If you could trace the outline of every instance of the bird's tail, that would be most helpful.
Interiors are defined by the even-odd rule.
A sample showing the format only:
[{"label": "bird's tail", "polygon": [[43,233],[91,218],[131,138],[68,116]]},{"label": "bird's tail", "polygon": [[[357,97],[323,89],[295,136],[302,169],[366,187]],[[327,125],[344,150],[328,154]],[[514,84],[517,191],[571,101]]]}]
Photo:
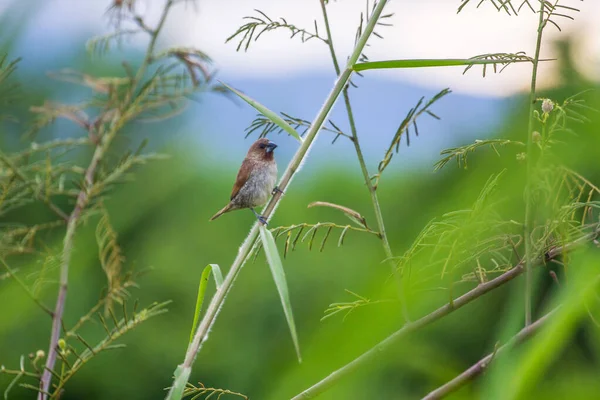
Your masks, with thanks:
[{"label": "bird's tail", "polygon": [[219,217],[223,214],[231,210],[231,203],[229,203],[223,208],[210,218],[210,222],[211,221]]}]

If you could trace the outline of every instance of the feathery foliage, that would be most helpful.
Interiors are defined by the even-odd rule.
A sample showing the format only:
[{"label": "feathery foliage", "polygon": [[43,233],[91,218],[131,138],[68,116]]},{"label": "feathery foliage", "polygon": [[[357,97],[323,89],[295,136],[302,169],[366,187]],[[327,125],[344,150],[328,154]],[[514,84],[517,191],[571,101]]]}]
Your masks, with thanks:
[{"label": "feathery foliage", "polygon": [[[92,358],[105,350],[123,347],[113,342],[148,319],[166,312],[166,302],[156,303],[140,311],[136,300],[132,311],[128,309],[129,288],[137,286],[135,280],[138,276],[124,267],[125,256],[118,242],[118,235],[111,223],[104,201],[115,186],[131,180],[131,173],[139,166],[165,157],[157,154],[144,152],[145,140],[139,147],[115,154],[114,138],[125,135],[125,128],[133,122],[146,122],[168,118],[182,112],[192,95],[204,91],[221,91],[220,85],[213,85],[211,59],[203,52],[193,48],[173,47],[160,52],[155,51],[156,42],[171,9],[180,0],[166,0],[158,22],[153,28],[138,14],[133,0],[113,2],[107,14],[116,29],[104,36],[91,39],[86,47],[93,56],[105,55],[115,44],[122,45],[125,39],[135,34],[147,36],[148,44],[143,60],[135,72],[125,61],[123,74],[112,76],[99,76],[72,69],[63,69],[48,75],[62,84],[73,84],[91,89],[91,95],[78,103],[70,104],[48,101],[30,107],[33,117],[25,130],[24,139],[30,141],[29,147],[12,152],[0,152],[0,216],[4,219],[0,231],[0,256],[6,270],[6,276],[15,280],[33,301],[52,317],[49,352],[35,359],[34,372],[26,372],[22,364],[6,394],[23,377],[35,378],[41,382],[19,384],[37,392],[39,399],[58,398],[71,377]],[[72,329],[66,330],[67,321],[63,320],[71,255],[78,226],[91,219],[97,219],[96,234],[100,265],[107,276],[107,286],[96,305],[79,319]],[[16,87],[8,79],[15,69],[18,61],[8,62],[5,54],[0,61],[0,92],[4,106],[13,101]],[[34,141],[39,134],[58,119],[65,119],[79,128],[74,137],[62,137],[43,142]],[[10,267],[4,257],[31,254],[39,261],[29,275],[34,278],[33,286],[20,278],[18,270]],[[10,219],[21,209],[43,203],[54,215],[52,219],[42,218],[37,222],[21,223]],[[39,295],[55,281],[57,271],[59,275],[58,295],[53,312],[39,300]],[[94,344],[82,336],[78,330],[90,320],[106,333],[105,338]],[[47,231],[64,233],[63,247],[60,257],[39,237]]]},{"label": "feathery foliage", "polygon": [[240,393],[224,389],[210,388],[205,387],[201,382],[198,382],[198,387],[188,382],[186,387],[183,393],[183,397],[185,398],[189,397],[189,400],[197,400],[213,398],[217,400],[229,398],[238,397],[243,399],[248,400],[248,397]]},{"label": "feathery foliage", "polygon": [[400,144],[402,137],[405,135],[407,146],[410,146],[410,129],[414,129],[414,133],[418,138],[419,132],[417,122],[418,119],[421,115],[426,114],[438,120],[441,119],[429,109],[431,106],[448,94],[452,92],[446,88],[435,95],[429,100],[423,104],[424,98],[422,96],[415,106],[411,108],[404,119],[400,124],[383,158],[379,163],[378,168],[378,173],[372,176],[373,186],[375,189],[378,187],[381,175],[391,161],[394,154],[399,152]]}]

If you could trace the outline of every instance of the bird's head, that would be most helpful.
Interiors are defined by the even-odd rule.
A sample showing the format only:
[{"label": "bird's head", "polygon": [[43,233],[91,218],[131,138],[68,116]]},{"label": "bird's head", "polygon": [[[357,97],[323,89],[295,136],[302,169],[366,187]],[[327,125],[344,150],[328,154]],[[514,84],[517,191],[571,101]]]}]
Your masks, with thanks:
[{"label": "bird's head", "polygon": [[268,161],[273,160],[273,152],[277,145],[266,138],[261,138],[254,142],[251,146],[248,152],[248,157],[260,160]]}]

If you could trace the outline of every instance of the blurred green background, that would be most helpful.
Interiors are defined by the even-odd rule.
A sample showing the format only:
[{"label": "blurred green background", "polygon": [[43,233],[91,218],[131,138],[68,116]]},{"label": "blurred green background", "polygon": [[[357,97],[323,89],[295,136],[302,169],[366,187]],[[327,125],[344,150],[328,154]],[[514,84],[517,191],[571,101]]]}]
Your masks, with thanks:
[{"label": "blurred green background", "polygon": [[[194,124],[180,122],[211,101],[210,95],[200,95],[200,101],[185,115],[150,126],[129,125],[111,157],[118,157],[124,148],[136,148],[142,137],[149,137],[151,149],[170,155],[169,159],[138,168],[132,181],[115,189],[106,203],[129,269],[151,269],[137,280],[140,288],[132,289],[132,299],[139,299],[141,305],[170,300],[169,312],[146,322],[119,341],[128,347],[99,354],[70,381],[61,399],[160,399],[172,381],[172,371],[183,359],[190,331],[199,279],[205,265],[216,262],[226,272],[255,217],[248,211],[235,212],[209,224],[208,218],[226,202],[240,160],[219,164],[214,152],[226,152],[228,141],[214,143],[215,128]],[[343,246],[337,247],[337,235],[322,250],[301,243],[284,261],[304,362],[298,365],[276,289],[262,253],[243,268],[194,366],[192,381],[243,393],[253,399],[284,399],[295,395],[379,342],[403,324],[399,307],[392,302],[359,308],[346,318],[339,315],[320,322],[324,310],[333,302],[356,300],[345,289],[374,300],[394,298],[394,287],[380,241],[373,236],[349,231]],[[496,341],[517,330],[520,282],[512,282],[398,343],[373,362],[319,397],[325,399],[416,399],[458,374],[493,349]],[[453,162],[435,174],[431,165],[408,171],[393,163],[410,149],[403,148],[383,177],[378,191],[389,237],[395,254],[402,255],[428,220],[447,212],[470,207],[490,175],[508,169],[500,182],[498,199],[507,199],[501,210],[514,219],[522,218],[523,164],[516,160],[517,148],[505,147],[499,157],[488,148],[471,155],[468,169],[458,169]],[[286,193],[270,227],[330,221],[346,225],[347,221],[338,211],[322,208],[306,208],[309,203],[320,200],[345,205],[362,213],[375,226],[370,200],[353,153],[347,152],[345,162],[309,159],[318,166],[299,173]],[[594,398],[600,391],[600,331],[584,317],[549,356],[550,363],[532,389],[538,398]],[[0,280],[0,364],[17,369],[20,356],[47,349],[51,321],[10,278]],[[69,326],[95,304],[107,281],[99,263],[94,233],[97,219],[91,217],[78,231],[71,271],[65,321]],[[5,154],[30,145],[18,138],[28,124],[28,106],[40,104],[45,99],[68,99],[81,95],[63,84],[44,84],[46,64],[17,73],[22,95],[18,102],[7,107],[22,123],[3,121],[0,147]],[[572,126],[578,136],[565,135],[559,147],[560,159],[596,184],[600,183],[600,119],[597,113],[590,113],[591,122]],[[414,269],[415,277],[428,279],[409,295],[412,318],[422,316],[448,301],[448,290],[435,290],[461,278],[462,270],[441,279],[439,272]],[[557,44],[563,49],[559,69],[562,78],[560,85],[540,95],[558,100],[599,85],[582,78],[570,62],[569,41]],[[499,125],[489,136],[522,140],[527,126],[527,102],[525,96],[514,96],[502,116]],[[72,55],[61,55],[60,65],[100,75],[119,73],[119,57],[91,63],[82,46]],[[506,369],[517,368],[518,360],[455,393],[452,398],[503,398],[503,386],[494,381]],[[7,258],[27,284],[32,284],[42,256],[34,255]],[[2,222],[28,223],[52,219],[43,206],[31,206]],[[539,313],[553,295],[552,280],[544,269],[535,270],[541,294]],[[39,248],[58,253],[64,232],[59,228],[40,236]],[[82,134],[62,122],[41,133],[37,141]],[[57,268],[40,293],[47,305],[55,304]],[[102,327],[91,324],[81,332],[88,341],[95,342],[103,337]],[[583,95],[590,107],[600,109],[600,92],[594,90]],[[32,390],[13,388],[10,399],[34,398]],[[19,55],[4,29],[4,48],[13,58]],[[453,286],[454,297],[475,286],[472,282]],[[571,261],[598,266],[597,254]],[[4,390],[12,378],[0,374],[0,390]],[[90,154],[73,154],[66,158],[85,160]],[[239,132],[242,148],[251,142]],[[64,201],[61,208],[69,211],[73,205]],[[211,281],[208,296],[215,290]],[[283,171],[285,160],[278,163]]]}]

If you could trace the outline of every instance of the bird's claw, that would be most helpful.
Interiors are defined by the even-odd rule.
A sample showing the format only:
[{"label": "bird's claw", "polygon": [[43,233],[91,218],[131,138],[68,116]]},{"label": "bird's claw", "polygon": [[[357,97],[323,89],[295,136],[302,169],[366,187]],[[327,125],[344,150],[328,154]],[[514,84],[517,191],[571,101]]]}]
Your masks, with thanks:
[{"label": "bird's claw", "polygon": [[263,225],[267,226],[268,224],[266,218],[261,215],[260,215],[258,216],[257,217],[258,221],[262,223]]},{"label": "bird's claw", "polygon": [[274,194],[279,193],[284,194],[284,192],[280,189],[278,188],[280,187],[275,186],[271,193],[272,195],[276,195]]}]

